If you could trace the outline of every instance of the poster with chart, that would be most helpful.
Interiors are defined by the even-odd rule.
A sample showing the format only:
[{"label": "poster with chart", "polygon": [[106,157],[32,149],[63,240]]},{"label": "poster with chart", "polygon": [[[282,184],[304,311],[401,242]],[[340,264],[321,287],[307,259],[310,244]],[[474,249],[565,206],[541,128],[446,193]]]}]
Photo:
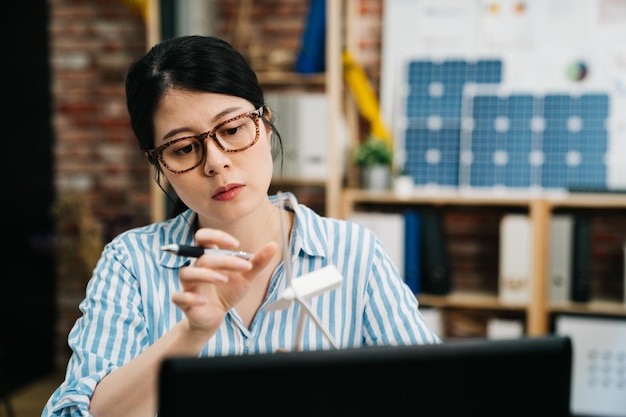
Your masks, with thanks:
[{"label": "poster with chart", "polygon": [[[418,186],[446,188],[472,185],[467,178],[481,178],[480,185],[499,183],[490,175],[499,170],[514,179],[516,166],[535,175],[528,183],[539,184],[539,190],[584,189],[626,189],[626,34],[626,0],[384,0],[380,100],[383,117],[391,127],[398,158],[412,174]],[[507,118],[515,115],[510,106],[519,104],[518,96],[525,97],[533,113],[520,122],[531,124],[536,142],[521,144],[519,155],[517,146],[500,147],[497,143],[486,146],[490,153],[475,154],[462,147],[461,135],[467,136],[478,120],[488,120],[494,125],[485,131],[496,131],[505,144],[514,144],[519,131],[508,130],[517,121]],[[499,103],[510,107],[492,120],[483,107],[464,108],[467,90],[482,103],[490,102],[489,90],[507,97]],[[561,183],[542,183],[540,176],[555,169],[570,176]],[[600,104],[601,114],[584,107],[589,103]],[[483,112],[474,116],[471,109],[478,109]],[[476,157],[483,158],[480,164],[473,164]],[[489,72],[475,72],[481,66]],[[587,173],[592,173],[592,180],[586,180]],[[497,190],[511,189],[505,184]],[[486,172],[472,172],[480,169],[490,170]],[[587,145],[593,142],[589,153]]]}]

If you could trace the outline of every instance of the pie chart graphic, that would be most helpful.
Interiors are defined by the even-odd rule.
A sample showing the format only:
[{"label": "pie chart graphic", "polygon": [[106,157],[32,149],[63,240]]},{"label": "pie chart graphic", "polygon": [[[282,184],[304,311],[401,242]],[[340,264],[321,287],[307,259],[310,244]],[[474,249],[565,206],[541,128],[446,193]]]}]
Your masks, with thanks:
[{"label": "pie chart graphic", "polygon": [[583,61],[578,60],[578,61],[573,62],[568,65],[566,70],[566,74],[567,78],[571,81],[581,81],[585,79],[588,73],[588,68],[587,64]]}]

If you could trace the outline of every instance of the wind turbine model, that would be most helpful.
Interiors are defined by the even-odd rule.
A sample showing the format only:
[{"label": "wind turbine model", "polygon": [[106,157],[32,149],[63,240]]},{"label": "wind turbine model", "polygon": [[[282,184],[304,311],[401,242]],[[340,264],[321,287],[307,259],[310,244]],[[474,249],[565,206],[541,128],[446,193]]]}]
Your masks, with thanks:
[{"label": "wind turbine model", "polygon": [[268,311],[287,309],[294,301],[302,307],[298,314],[298,322],[294,339],[295,351],[302,351],[305,312],[310,317],[335,349],[339,348],[330,334],[307,304],[308,299],[325,292],[337,288],[341,283],[343,277],[337,268],[331,265],[303,275],[294,280],[291,273],[289,244],[284,211],[288,198],[294,210],[297,203],[293,197],[278,192],[277,196],[280,206],[280,215],[282,235],[283,258],[284,266],[288,283],[288,287],[282,292],[277,300],[266,307]]}]

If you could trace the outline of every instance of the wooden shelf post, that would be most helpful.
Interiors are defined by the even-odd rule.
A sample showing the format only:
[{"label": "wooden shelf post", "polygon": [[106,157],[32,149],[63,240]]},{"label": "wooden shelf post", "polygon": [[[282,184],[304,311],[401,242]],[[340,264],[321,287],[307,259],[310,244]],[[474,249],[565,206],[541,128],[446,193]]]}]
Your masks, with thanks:
[{"label": "wooden shelf post", "polygon": [[547,273],[548,269],[547,264],[549,262],[548,253],[550,213],[549,203],[542,199],[534,199],[530,201],[530,217],[532,225],[532,267],[530,299],[527,308],[527,334],[530,336],[537,336],[546,334],[548,330],[547,297]]}]

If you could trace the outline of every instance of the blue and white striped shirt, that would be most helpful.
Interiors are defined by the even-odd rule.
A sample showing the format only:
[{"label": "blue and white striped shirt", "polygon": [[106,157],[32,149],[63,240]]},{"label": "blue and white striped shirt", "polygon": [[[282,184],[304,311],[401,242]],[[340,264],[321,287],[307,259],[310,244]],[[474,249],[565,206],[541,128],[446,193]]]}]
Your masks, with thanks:
[{"label": "blue and white striped shirt", "polygon": [[[172,219],[127,231],[116,237],[105,247],[86,290],[86,298],[79,304],[82,313],[69,334],[68,341],[73,353],[68,364],[65,381],[52,395],[45,407],[42,416],[89,416],[89,402],[96,384],[109,373],[140,354],[183,318],[183,314],[171,300],[172,293],[181,289],[178,277],[179,268],[189,263],[190,259],[161,251],[160,246],[171,243],[192,244],[194,212],[188,211]],[[440,339],[428,329],[418,308],[416,297],[403,282],[396,267],[374,234],[357,223],[322,217],[300,203],[295,206],[295,221],[290,241],[291,271],[293,279],[331,264],[344,276],[340,287],[309,299],[309,306],[340,348],[374,345],[395,345],[441,343]],[[218,331],[202,350],[200,356],[240,355],[273,352],[280,348],[293,351],[299,310],[297,303],[284,310],[266,311],[264,307],[276,300],[289,283],[282,262],[274,273],[265,299],[248,329],[234,310],[229,312]],[[310,319],[303,330],[302,349],[307,350],[331,349],[332,345]]]}]

